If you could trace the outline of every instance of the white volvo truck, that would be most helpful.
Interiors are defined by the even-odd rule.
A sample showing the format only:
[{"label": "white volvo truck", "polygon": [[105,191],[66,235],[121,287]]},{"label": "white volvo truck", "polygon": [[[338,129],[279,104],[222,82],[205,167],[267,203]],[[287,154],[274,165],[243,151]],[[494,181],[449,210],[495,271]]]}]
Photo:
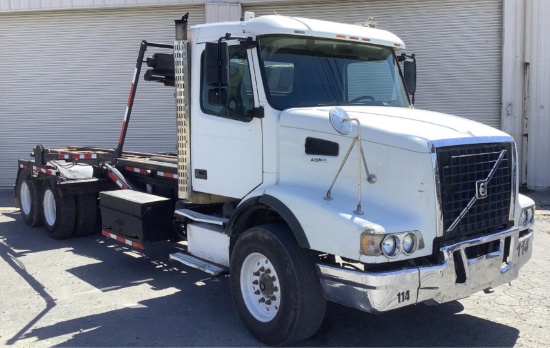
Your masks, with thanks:
[{"label": "white volvo truck", "polygon": [[[15,199],[25,221],[34,227],[43,224],[54,239],[92,233],[101,208],[101,233],[138,248],[155,241],[171,239],[187,240],[187,250],[170,258],[215,274],[229,272],[233,300],[244,325],[258,340],[271,345],[289,344],[313,336],[323,320],[327,299],[374,314],[420,303],[435,304],[456,300],[514,280],[532,253],[534,201],[518,193],[517,153],[513,138],[498,130],[463,118],[412,108],[416,78],[415,56],[402,54],[406,44],[389,32],[368,27],[281,16],[265,16],[240,22],[207,24],[187,28],[187,15],[176,22],[176,40],[171,45],[142,42],[118,146],[112,149],[71,146],[59,150],[36,146],[31,160],[20,160]],[[175,87],[178,153],[150,154],[122,150],[143,62],[150,67],[144,79]],[[174,51],[143,59],[147,48]]]}]

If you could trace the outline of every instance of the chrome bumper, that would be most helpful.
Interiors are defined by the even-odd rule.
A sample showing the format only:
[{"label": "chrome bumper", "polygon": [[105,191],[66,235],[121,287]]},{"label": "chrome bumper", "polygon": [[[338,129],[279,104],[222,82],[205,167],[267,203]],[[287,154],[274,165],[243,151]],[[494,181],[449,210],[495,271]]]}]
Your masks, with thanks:
[{"label": "chrome bumper", "polygon": [[[531,229],[520,232],[517,227],[503,232],[462,242],[441,248],[444,262],[438,265],[387,272],[374,273],[345,269],[319,263],[317,268],[325,296],[329,300],[351,307],[373,313],[382,312],[422,302],[437,304],[464,298],[475,292],[500,285],[516,279],[520,268],[531,258],[533,234]],[[474,248],[491,242],[498,250],[473,258],[468,258],[468,253]]]}]

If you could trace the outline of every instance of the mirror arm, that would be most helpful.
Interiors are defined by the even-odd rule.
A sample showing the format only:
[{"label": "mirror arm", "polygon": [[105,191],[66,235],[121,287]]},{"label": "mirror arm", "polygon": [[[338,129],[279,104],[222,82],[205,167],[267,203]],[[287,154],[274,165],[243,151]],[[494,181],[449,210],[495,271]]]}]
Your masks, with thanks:
[{"label": "mirror arm", "polygon": [[[412,60],[416,67],[416,60],[415,53],[414,53],[409,56],[408,57],[412,59]],[[415,104],[415,94],[414,92],[411,96],[411,100],[413,105]],[[416,71],[416,68],[415,69]]]},{"label": "mirror arm", "polygon": [[257,41],[255,41],[250,37],[235,37],[230,34],[232,33],[227,33],[218,39],[218,52],[217,56],[218,78],[218,85],[217,85],[219,100],[220,105],[223,105],[221,98],[222,94],[221,91],[222,87],[221,83],[222,79],[222,44],[221,46],[222,41],[239,40],[241,45],[245,46],[247,48],[257,47]]},{"label": "mirror arm", "polygon": [[415,64],[416,62],[415,53],[411,54],[412,55],[408,55],[405,53],[400,54],[402,55],[397,56],[398,62],[402,62],[406,60],[407,58],[412,59]]},{"label": "mirror arm", "polygon": [[[223,37],[218,38],[218,52],[217,56],[218,76],[218,90],[219,102],[221,106],[222,104],[221,96],[222,80],[222,53],[221,44]],[[227,33],[226,36],[228,35]]]},{"label": "mirror arm", "polygon": [[[410,55],[405,54],[407,53],[403,53],[397,57],[398,62],[404,62],[408,59],[411,59],[414,65],[416,66],[416,54],[414,53]],[[414,106],[415,103],[415,93],[411,93],[411,101]]]},{"label": "mirror arm", "polygon": [[231,36],[231,33],[226,33],[224,36],[219,38],[218,41],[219,45],[222,41],[237,40],[241,41],[241,44],[246,44],[246,46],[252,45],[256,46],[257,41],[253,40],[252,37],[248,36]]}]

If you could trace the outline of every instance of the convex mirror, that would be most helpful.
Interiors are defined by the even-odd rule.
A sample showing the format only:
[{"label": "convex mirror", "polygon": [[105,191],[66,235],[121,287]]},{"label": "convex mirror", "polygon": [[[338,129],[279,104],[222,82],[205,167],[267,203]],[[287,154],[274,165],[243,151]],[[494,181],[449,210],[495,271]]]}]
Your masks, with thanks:
[{"label": "convex mirror", "polygon": [[337,107],[330,110],[329,115],[329,119],[331,124],[335,131],[342,135],[348,135],[351,131],[352,125],[349,121],[350,117],[344,109]]}]

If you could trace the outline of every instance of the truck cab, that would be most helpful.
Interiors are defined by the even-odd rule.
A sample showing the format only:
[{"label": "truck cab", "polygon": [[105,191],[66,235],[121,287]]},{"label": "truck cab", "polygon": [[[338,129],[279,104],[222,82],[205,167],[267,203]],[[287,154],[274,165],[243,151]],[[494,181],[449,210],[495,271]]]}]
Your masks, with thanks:
[{"label": "truck cab", "polygon": [[[272,262],[269,247],[240,257],[240,239],[257,235],[257,245],[266,233],[277,237],[286,231],[304,254],[314,255],[316,272],[324,298],[362,310],[375,313],[423,302],[435,304],[454,300],[516,279],[519,269],[530,257],[534,202],[518,193],[516,148],[512,137],[496,129],[462,118],[413,108],[399,61],[405,45],[396,35],[374,28],[279,16],[262,16],[245,22],[196,26],[189,30],[193,66],[191,76],[195,88],[191,92],[191,150],[192,190],[237,199],[239,204],[222,232],[230,236],[228,247],[234,295],[243,322],[255,336],[271,343],[261,328],[266,319],[276,320],[281,310],[275,303],[262,301],[278,291],[264,292],[260,287],[274,288],[273,281],[262,282],[264,274],[247,263],[250,258]],[[210,81],[205,71],[209,65],[208,58],[223,64]],[[243,272],[259,273],[256,286],[247,287]],[[210,51],[219,53],[208,55],[207,43],[215,43]]]},{"label": "truck cab", "polygon": [[[324,107],[374,105],[410,108],[410,103],[400,75],[394,48],[404,48],[402,41],[393,35],[380,30],[332,23],[334,28],[327,32],[325,22],[279,16],[264,16],[241,23],[204,25],[190,28],[189,32],[193,65],[191,76],[193,87],[191,94],[191,109],[192,165],[193,171],[205,171],[210,176],[207,180],[194,178],[193,190],[241,199],[253,190],[277,184],[283,175],[295,172],[287,167],[282,174],[280,157],[282,129],[287,130],[283,120],[288,119],[284,110]],[[227,100],[221,105],[212,105],[208,99],[209,92],[217,91],[217,87],[208,84],[205,68],[205,44],[219,40],[222,32],[235,39],[228,40],[227,85],[222,87]],[[354,37],[358,29],[368,30],[370,37]],[[331,126],[325,122],[315,132]],[[260,110],[262,118],[252,116]],[[204,151],[214,145],[216,151]],[[233,175],[242,179],[233,181]]]}]

